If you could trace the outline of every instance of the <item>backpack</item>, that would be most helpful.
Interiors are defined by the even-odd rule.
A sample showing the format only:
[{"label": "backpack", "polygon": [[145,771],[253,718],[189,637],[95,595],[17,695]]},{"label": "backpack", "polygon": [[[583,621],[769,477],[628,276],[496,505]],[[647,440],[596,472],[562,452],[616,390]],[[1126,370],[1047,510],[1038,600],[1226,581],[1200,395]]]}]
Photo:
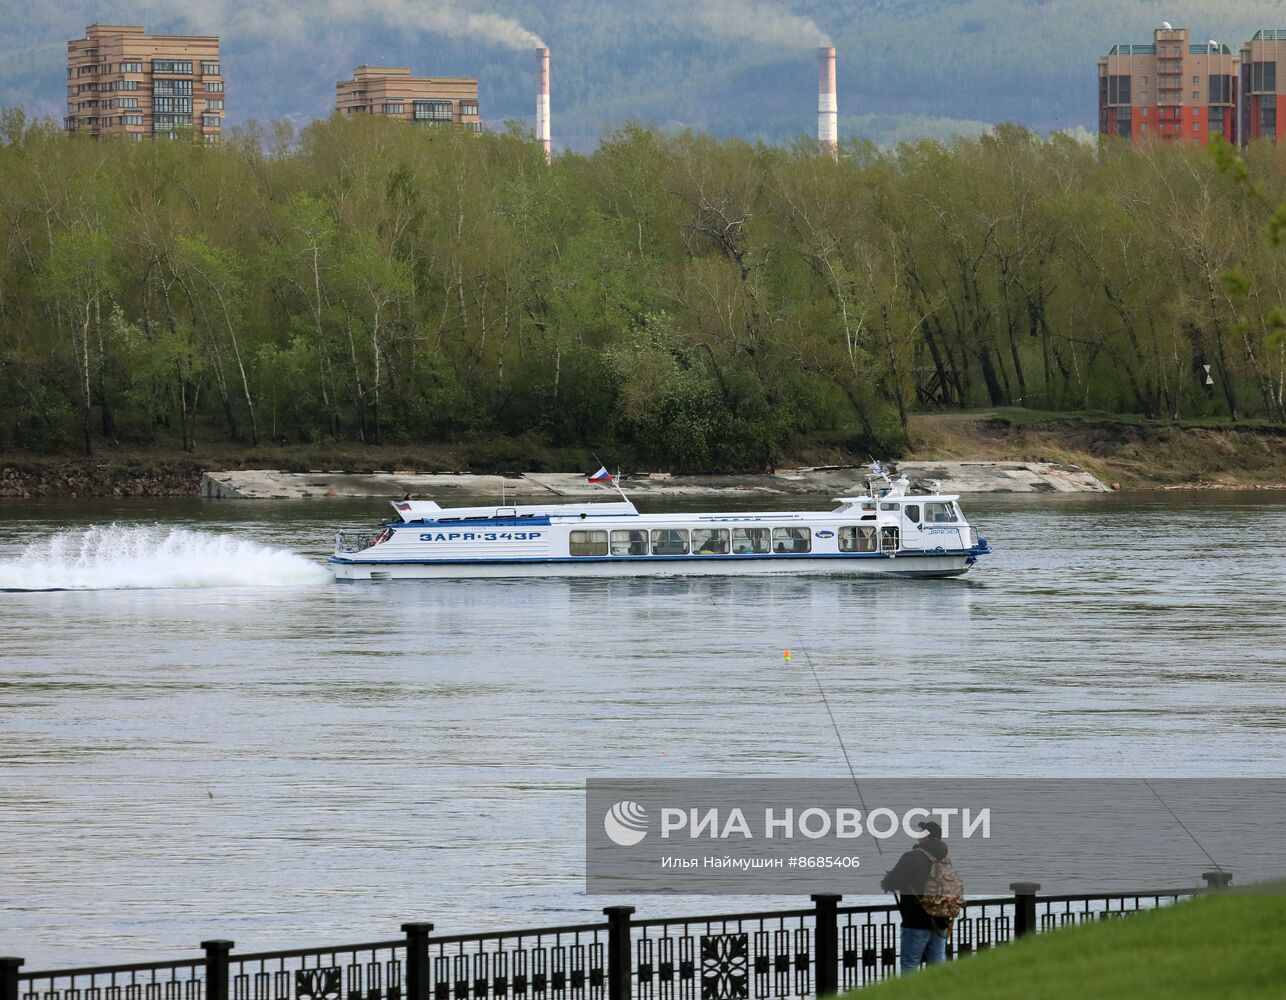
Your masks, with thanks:
[{"label": "backpack", "polygon": [[921,906],[929,916],[950,921],[955,919],[963,909],[963,881],[949,858],[938,859],[922,849],[920,852],[930,859],[931,865],[923,890],[919,898]]}]

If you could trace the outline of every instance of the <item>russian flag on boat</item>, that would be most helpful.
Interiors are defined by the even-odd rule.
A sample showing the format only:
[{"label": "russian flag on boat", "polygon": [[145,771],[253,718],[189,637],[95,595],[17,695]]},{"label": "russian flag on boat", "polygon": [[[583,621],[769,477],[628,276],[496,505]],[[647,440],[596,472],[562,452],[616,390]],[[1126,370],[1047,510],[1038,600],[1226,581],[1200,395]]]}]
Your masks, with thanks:
[{"label": "russian flag on boat", "polygon": [[587,481],[590,483],[601,483],[610,482],[612,477],[605,467],[600,466],[599,470],[588,477]]},{"label": "russian flag on boat", "polygon": [[412,505],[408,502],[398,502],[394,504],[395,508],[399,511],[408,511],[412,509]]}]

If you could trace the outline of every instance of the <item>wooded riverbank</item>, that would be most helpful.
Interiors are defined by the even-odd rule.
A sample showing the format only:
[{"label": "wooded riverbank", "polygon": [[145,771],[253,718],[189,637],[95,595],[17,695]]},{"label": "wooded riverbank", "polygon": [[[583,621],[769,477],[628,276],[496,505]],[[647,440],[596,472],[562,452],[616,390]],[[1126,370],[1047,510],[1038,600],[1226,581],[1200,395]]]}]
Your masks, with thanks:
[{"label": "wooded riverbank", "polygon": [[[980,413],[921,415],[911,419],[913,446],[901,460],[908,463],[975,462],[1045,463],[1081,467],[1104,483],[1128,489],[1171,488],[1253,489],[1286,487],[1286,429],[1265,424],[1207,424],[1120,419],[1102,415],[1045,415],[1020,411],[989,411]],[[368,473],[387,472],[506,474],[577,472],[595,462],[591,454],[576,449],[552,450],[532,447],[529,442],[509,441],[408,447],[215,448],[190,454],[134,449],[104,450],[98,457],[35,455],[0,455],[0,497],[60,496],[195,496],[201,494],[205,474],[233,470],[272,469],[295,473]],[[867,458],[823,441],[797,447],[792,461],[777,467],[852,467]],[[731,488],[752,488],[768,469],[708,468],[699,478]],[[644,471],[625,463],[626,474]]]}]

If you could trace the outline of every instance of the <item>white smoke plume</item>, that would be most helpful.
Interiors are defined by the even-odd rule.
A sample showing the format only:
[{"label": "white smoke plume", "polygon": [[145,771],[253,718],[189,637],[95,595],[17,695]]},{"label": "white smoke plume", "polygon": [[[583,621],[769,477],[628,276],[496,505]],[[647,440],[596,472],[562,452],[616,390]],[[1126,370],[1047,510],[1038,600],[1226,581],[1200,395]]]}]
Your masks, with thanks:
[{"label": "white smoke plume", "polygon": [[778,4],[753,0],[704,0],[693,10],[686,10],[682,16],[695,20],[720,38],[748,40],[765,45],[795,49],[833,45],[830,37],[812,19],[792,12]]},{"label": "white smoke plume", "polygon": [[357,23],[374,19],[406,31],[485,40],[514,50],[531,49],[544,46],[542,39],[513,18],[492,12],[467,10],[450,2],[426,2],[422,0],[315,0],[309,4],[294,0],[216,0],[201,7],[191,15],[202,30],[226,36],[243,35],[302,41],[321,27]]}]

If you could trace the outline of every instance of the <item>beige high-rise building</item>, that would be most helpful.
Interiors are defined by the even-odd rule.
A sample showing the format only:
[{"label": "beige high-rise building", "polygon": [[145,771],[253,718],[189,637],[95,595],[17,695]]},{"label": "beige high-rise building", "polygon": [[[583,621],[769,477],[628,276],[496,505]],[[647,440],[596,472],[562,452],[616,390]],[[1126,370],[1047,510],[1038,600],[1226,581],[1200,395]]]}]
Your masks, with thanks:
[{"label": "beige high-rise building", "polygon": [[144,27],[94,24],[86,28],[86,37],[68,41],[68,114],[63,123],[68,131],[84,131],[94,135],[118,135],[138,140],[146,136],[182,137],[196,134],[208,142],[217,142],[221,133],[225,96],[217,36],[170,36],[145,34]]},{"label": "beige high-rise building", "polygon": [[1103,135],[1116,135],[1138,144],[1155,141],[1207,143],[1213,134],[1221,134],[1229,143],[1238,141],[1237,114],[1238,59],[1228,45],[1209,40],[1191,42],[1187,28],[1174,28],[1167,23],[1155,31],[1152,44],[1117,44],[1098,60],[1099,82],[1099,132]]},{"label": "beige high-rise building", "polygon": [[354,70],[352,79],[336,82],[336,110],[344,115],[373,114],[402,119],[426,125],[456,124],[472,131],[481,131],[477,80],[469,78],[446,78],[412,77],[409,68],[360,66]]}]

